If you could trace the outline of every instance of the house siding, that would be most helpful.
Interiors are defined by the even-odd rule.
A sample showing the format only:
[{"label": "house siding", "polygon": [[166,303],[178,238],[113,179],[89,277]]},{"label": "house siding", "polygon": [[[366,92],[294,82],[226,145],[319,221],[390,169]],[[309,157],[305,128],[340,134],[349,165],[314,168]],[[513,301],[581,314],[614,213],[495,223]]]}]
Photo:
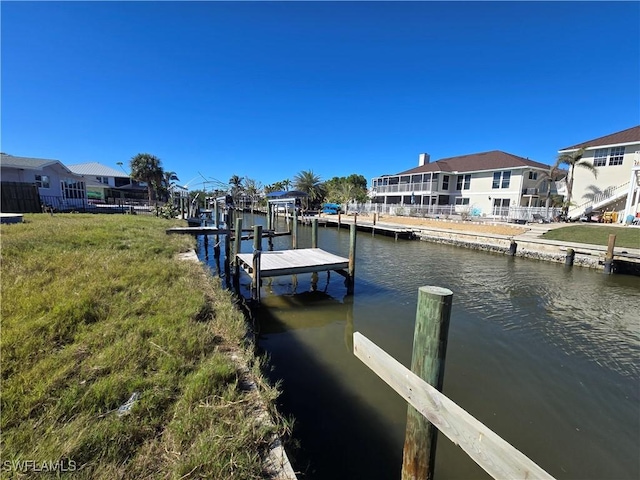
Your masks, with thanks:
[{"label": "house siding", "polygon": [[[609,165],[597,167],[598,173],[597,178],[588,170],[581,168],[576,168],[574,174],[574,181],[572,195],[574,204],[580,205],[589,201],[589,195],[593,193],[592,186],[599,191],[605,191],[606,189],[618,187],[629,182],[631,169],[635,161],[640,161],[640,141],[632,145],[625,146],[625,148],[622,165]],[[593,165],[595,154],[599,147],[594,147],[584,152],[583,159]],[[607,148],[608,152],[607,163],[611,148]]]}]

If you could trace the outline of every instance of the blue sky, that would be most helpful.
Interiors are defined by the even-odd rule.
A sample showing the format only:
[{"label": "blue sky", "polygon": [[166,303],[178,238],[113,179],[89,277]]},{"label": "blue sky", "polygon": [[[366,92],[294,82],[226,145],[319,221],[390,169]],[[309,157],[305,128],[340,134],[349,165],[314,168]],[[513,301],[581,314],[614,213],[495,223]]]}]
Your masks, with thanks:
[{"label": "blue sky", "polygon": [[95,161],[114,167],[141,152],[152,153],[192,188],[202,188],[200,174],[227,183],[231,175],[247,176],[266,185],[310,169],[324,180],[356,173],[367,177],[395,173],[417,166],[419,152],[427,152],[435,159],[497,149],[549,164],[555,161],[558,149],[640,124],[640,3],[634,2],[116,2],[1,2],[1,150],[14,155],[58,159],[67,164]]}]

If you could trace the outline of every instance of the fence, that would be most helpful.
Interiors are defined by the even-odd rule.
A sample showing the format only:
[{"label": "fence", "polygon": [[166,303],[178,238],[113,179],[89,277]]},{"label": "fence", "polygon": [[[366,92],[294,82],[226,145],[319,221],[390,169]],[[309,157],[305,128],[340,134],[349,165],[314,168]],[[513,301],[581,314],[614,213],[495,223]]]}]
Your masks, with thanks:
[{"label": "fence", "polygon": [[375,213],[392,216],[403,216],[427,218],[454,219],[465,219],[484,218],[498,221],[522,223],[544,221],[551,221],[560,215],[560,209],[553,207],[494,207],[487,214],[481,214],[480,210],[468,205],[412,205],[364,203],[348,203],[345,208],[347,212],[357,212],[361,214],[371,214]]},{"label": "fence", "polygon": [[411,370],[408,369],[357,331],[353,335],[353,350],[355,355],[408,402],[411,406],[408,410],[403,460],[402,479],[433,478],[437,432],[441,432],[458,445],[483,469],[495,479],[552,479],[550,475],[522,453],[441,393],[444,376],[447,342],[453,294],[450,290],[432,286],[420,287],[418,297]]},{"label": "fence", "polygon": [[36,185],[16,182],[2,182],[0,186],[1,194],[1,210],[5,213],[36,213],[41,211],[40,199],[38,193],[38,189]]}]

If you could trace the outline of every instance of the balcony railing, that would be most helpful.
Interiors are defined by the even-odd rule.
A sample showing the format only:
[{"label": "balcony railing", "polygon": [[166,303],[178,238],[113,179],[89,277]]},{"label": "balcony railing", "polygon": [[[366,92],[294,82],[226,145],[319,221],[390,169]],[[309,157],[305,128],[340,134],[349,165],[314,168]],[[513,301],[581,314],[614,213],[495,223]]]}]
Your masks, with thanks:
[{"label": "balcony railing", "polygon": [[400,193],[412,193],[416,194],[425,193],[429,193],[437,189],[437,182],[422,182],[418,183],[404,183],[400,184],[376,186],[372,187],[372,191],[377,194]]}]

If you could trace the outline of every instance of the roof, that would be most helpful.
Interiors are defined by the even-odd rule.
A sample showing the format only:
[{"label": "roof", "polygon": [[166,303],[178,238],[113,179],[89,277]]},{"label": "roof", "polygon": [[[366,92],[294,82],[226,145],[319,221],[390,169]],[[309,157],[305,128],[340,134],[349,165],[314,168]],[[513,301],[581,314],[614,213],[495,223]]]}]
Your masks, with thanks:
[{"label": "roof", "polygon": [[594,139],[561,149],[560,152],[575,150],[582,148],[595,147],[610,145],[636,143],[640,143],[640,125],[622,131]]},{"label": "roof", "polygon": [[428,172],[445,172],[460,173],[517,168],[535,168],[547,170],[552,167],[538,162],[497,150],[487,152],[477,153],[442,159],[401,172],[396,175],[401,175]]},{"label": "roof", "polygon": [[0,156],[0,164],[4,167],[11,167],[25,169],[29,169],[40,170],[45,167],[57,163],[62,164],[59,160],[24,157],[15,156],[3,153]]},{"label": "roof", "polygon": [[16,156],[4,153],[0,153],[0,166],[5,167],[22,169],[33,170],[41,170],[48,166],[57,165],[59,166],[70,174],[75,174],[71,170],[60,161],[53,159],[48,159],[25,157]]},{"label": "roof", "polygon": [[88,162],[79,164],[69,165],[68,168],[73,172],[80,175],[98,176],[109,177],[123,177],[128,178],[129,176],[125,172],[117,170],[97,162]]}]

